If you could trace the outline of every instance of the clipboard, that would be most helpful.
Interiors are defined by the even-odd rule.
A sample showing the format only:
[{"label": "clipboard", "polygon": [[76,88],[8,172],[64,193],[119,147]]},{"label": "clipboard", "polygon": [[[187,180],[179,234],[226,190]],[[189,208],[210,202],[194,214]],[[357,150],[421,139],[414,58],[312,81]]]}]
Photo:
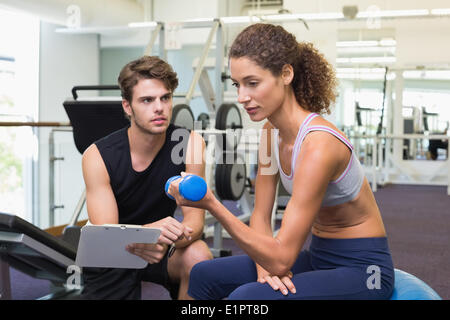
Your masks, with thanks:
[{"label": "clipboard", "polygon": [[81,267],[117,268],[140,269],[145,268],[149,262],[127,251],[125,248],[128,244],[135,243],[146,243],[151,244],[156,243],[162,230],[155,228],[149,228],[136,225],[109,224],[107,225],[87,225],[82,227],[79,242],[76,259],[76,265]]}]

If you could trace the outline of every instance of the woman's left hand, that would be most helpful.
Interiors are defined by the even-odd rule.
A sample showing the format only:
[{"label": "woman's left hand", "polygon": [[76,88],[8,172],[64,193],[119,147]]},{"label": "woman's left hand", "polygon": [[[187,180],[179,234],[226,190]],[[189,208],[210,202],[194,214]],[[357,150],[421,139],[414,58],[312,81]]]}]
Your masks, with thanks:
[{"label": "woman's left hand", "polygon": [[285,276],[277,277],[279,276],[274,276],[269,274],[263,275],[256,280],[260,283],[268,283],[275,291],[279,290],[283,295],[287,295],[289,290],[292,294],[296,294],[296,289],[294,285],[291,280],[293,276],[292,272],[290,270]]},{"label": "woman's left hand", "polygon": [[[178,206],[182,206],[193,207],[202,209],[209,210],[216,199],[214,194],[208,186],[205,196],[201,200],[197,201],[191,201],[186,199],[180,194],[179,189],[179,183],[181,182],[181,178],[171,182],[171,183],[168,189],[168,193],[174,197],[176,202]],[[187,175],[185,172],[181,172],[181,176],[183,177]]]}]

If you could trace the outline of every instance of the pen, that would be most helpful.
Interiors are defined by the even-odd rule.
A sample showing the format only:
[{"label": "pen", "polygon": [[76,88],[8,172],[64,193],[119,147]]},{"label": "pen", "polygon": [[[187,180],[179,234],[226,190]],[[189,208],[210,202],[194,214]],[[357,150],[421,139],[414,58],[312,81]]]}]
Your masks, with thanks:
[{"label": "pen", "polygon": [[168,251],[168,257],[171,257],[174,253],[176,249],[175,244],[176,243],[172,243],[169,248]]}]

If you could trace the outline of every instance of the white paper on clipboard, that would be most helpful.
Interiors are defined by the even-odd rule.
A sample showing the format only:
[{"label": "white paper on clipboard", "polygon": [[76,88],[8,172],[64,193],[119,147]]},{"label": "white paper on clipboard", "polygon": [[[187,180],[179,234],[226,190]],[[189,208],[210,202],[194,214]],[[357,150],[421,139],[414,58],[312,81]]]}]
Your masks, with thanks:
[{"label": "white paper on clipboard", "polygon": [[135,243],[144,243],[151,244],[156,243],[160,235],[160,229],[143,227],[139,225],[130,225],[111,224],[107,225],[87,225],[82,228],[76,258],[76,265],[82,267],[117,268],[142,269],[146,267],[149,262],[129,252],[125,249],[128,244]]}]

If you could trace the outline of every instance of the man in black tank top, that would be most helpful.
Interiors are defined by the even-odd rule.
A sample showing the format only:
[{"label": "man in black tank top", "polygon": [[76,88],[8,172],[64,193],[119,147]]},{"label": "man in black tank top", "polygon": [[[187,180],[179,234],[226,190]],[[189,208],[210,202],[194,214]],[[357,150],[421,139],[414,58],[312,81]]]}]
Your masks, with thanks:
[{"label": "man in black tank top", "polygon": [[[167,179],[184,171],[204,177],[205,173],[204,155],[205,144],[203,138],[198,134],[170,124],[172,109],[172,95],[178,84],[177,75],[167,63],[156,57],[145,56],[129,63],[122,69],[118,79],[122,94],[122,103],[125,114],[130,120],[130,126],[117,131],[97,141],[86,150],[82,159],[83,174],[86,186],[86,201],[90,223],[98,225],[105,224],[135,224],[162,229],[158,244],[132,244],[126,249],[150,262],[147,268],[138,270],[128,269],[84,268],[83,272],[84,282],[83,299],[141,299],[141,281],[149,281],[158,283],[166,287],[173,298],[188,299],[187,292],[190,270],[198,262],[212,258],[208,246],[200,240],[204,225],[204,210],[194,208],[182,207],[183,219],[180,223],[173,216],[177,203],[168,198],[163,188]],[[175,252],[167,250],[175,243]]]}]

